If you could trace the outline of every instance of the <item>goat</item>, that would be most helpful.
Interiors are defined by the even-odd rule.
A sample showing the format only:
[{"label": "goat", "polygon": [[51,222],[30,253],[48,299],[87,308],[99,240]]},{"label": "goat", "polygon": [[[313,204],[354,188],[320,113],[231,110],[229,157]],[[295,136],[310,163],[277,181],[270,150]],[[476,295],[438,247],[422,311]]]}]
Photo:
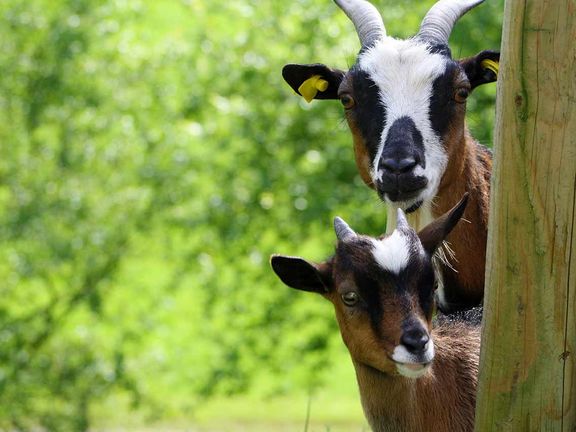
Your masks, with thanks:
[{"label": "goat", "polygon": [[[458,226],[448,239],[450,247],[438,267],[438,302],[442,311],[456,310],[480,304],[483,297],[492,153],[471,137],[465,124],[466,99],[471,91],[479,85],[495,81],[498,68],[499,52],[483,51],[475,56],[457,61],[452,59],[448,39],[455,22],[466,12],[484,0],[440,0],[428,11],[416,36],[405,41],[387,36],[381,16],[373,5],[363,0],[334,0],[355,25],[362,47],[353,66],[347,72],[320,64],[287,64],[281,71],[285,80],[296,92],[308,99],[339,99],[345,110],[345,116],[353,137],[355,160],[361,178],[387,204],[388,232],[393,228],[398,206],[404,209],[411,224],[420,229],[449,209],[464,192],[470,193],[470,202],[465,217],[471,224]],[[450,262],[455,256],[460,257],[460,261]]]},{"label": "goat", "polygon": [[409,225],[402,210],[398,209],[395,231],[376,239],[356,234],[341,218],[336,218],[334,224],[338,240],[335,255],[323,263],[315,264],[298,257],[272,255],[271,262],[273,270],[284,283],[292,288],[319,293],[333,303],[342,338],[350,353],[356,373],[363,409],[374,432],[389,431],[416,431],[452,432],[473,430],[475,401],[480,345],[480,333],[478,324],[442,318],[432,327],[435,275],[432,264],[432,256],[463,214],[467,201],[466,195],[454,208],[428,225],[417,234]]}]

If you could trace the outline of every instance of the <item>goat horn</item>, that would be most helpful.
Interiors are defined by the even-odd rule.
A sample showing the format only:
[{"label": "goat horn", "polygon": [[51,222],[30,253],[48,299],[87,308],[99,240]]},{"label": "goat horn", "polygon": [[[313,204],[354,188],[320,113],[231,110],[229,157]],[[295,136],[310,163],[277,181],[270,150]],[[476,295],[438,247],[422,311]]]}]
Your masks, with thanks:
[{"label": "goat horn", "polygon": [[370,46],[375,42],[386,36],[386,30],[381,16],[377,9],[370,3],[364,0],[334,0],[337,5],[343,10],[353,23],[363,48]]},{"label": "goat horn", "polygon": [[432,6],[424,18],[421,24],[420,29],[416,37],[420,39],[436,43],[447,44],[453,27],[457,20],[468,11],[485,0],[440,0]]},{"label": "goat horn", "polygon": [[334,222],[334,227],[337,237],[339,241],[346,241],[354,237],[357,235],[344,220],[339,217],[335,217]]},{"label": "goat horn", "polygon": [[397,213],[397,223],[396,228],[399,229],[408,229],[409,225],[404,212],[401,208],[398,208]]}]

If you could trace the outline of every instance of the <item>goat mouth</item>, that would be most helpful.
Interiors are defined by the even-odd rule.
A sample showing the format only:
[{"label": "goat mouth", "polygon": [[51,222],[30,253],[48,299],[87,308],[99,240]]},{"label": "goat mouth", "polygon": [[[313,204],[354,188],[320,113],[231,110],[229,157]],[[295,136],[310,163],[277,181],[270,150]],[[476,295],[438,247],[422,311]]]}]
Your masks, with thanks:
[{"label": "goat mouth", "polygon": [[412,200],[418,197],[420,190],[413,192],[408,192],[394,191],[381,193],[381,197],[384,199],[388,198],[387,199],[392,202],[403,202]]},{"label": "goat mouth", "polygon": [[421,193],[428,186],[428,180],[424,177],[411,177],[410,179],[400,180],[397,178],[384,178],[376,183],[377,190],[382,200],[388,200],[392,202],[406,201],[410,201],[418,198]]},{"label": "goat mouth", "polygon": [[418,194],[416,197],[409,199],[394,201],[389,199],[385,196],[381,196],[382,201],[393,206],[394,209],[398,207],[402,208],[405,213],[408,214],[415,212],[421,208],[425,201],[424,199],[420,199]]}]

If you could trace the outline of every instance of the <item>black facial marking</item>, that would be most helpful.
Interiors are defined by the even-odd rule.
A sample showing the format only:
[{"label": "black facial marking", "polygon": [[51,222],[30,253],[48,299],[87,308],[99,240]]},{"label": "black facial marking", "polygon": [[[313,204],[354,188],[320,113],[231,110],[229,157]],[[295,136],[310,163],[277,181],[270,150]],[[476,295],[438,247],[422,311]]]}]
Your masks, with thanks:
[{"label": "black facial marking", "polygon": [[420,322],[416,319],[415,319],[413,315],[410,315],[408,318],[404,319],[401,325],[402,330],[405,331],[416,328],[422,328],[422,326]]},{"label": "black facial marking", "polygon": [[454,77],[459,66],[454,62],[448,62],[446,68],[445,72],[434,81],[432,89],[432,93],[430,101],[429,116],[432,126],[437,135],[441,136],[446,132],[447,128],[450,123],[455,111],[455,107],[456,103],[453,99],[454,89]]},{"label": "black facial marking", "polygon": [[378,87],[368,74],[355,66],[351,69],[350,73],[352,78],[353,94],[356,102],[355,106],[350,113],[360,132],[366,144],[370,156],[370,160],[374,160],[386,121],[386,115],[385,108],[380,99]]},{"label": "black facial marking", "polygon": [[435,278],[431,261],[431,257],[427,256],[422,256],[418,252],[410,254],[411,258],[406,268],[402,271],[398,277],[404,281],[405,291],[417,296],[419,305],[426,316],[431,315],[433,304],[433,298]]},{"label": "black facial marking", "polygon": [[376,186],[379,193],[386,196],[393,201],[407,200],[418,194],[427,184],[427,178],[414,174],[414,169],[418,166],[425,168],[426,164],[423,139],[413,120],[406,115],[394,121],[388,132],[378,164],[378,168],[381,173],[381,177]]},{"label": "black facial marking", "polygon": [[355,276],[355,281],[359,291],[365,302],[367,311],[369,315],[372,328],[376,334],[380,334],[381,325],[384,314],[382,300],[382,293],[379,285],[381,282],[365,273],[357,273]]},{"label": "black facial marking", "polygon": [[357,306],[363,309],[369,316],[372,327],[376,334],[380,334],[380,329],[383,318],[382,294],[381,287],[385,284],[390,284],[389,277],[383,270],[374,260],[372,253],[373,246],[370,240],[361,237],[349,242],[339,242],[336,252],[338,271],[342,271],[342,274],[352,275],[361,300]]},{"label": "black facial marking", "polygon": [[389,130],[385,141],[381,160],[388,157],[394,159],[400,159],[409,157],[414,158],[415,162],[424,168],[426,165],[424,154],[424,146],[422,136],[411,117],[403,116],[394,121]]},{"label": "black facial marking", "polygon": [[435,285],[435,277],[431,263],[422,268],[418,284],[418,289],[419,301],[420,305],[426,316],[430,316],[432,312],[433,304],[433,297]]}]

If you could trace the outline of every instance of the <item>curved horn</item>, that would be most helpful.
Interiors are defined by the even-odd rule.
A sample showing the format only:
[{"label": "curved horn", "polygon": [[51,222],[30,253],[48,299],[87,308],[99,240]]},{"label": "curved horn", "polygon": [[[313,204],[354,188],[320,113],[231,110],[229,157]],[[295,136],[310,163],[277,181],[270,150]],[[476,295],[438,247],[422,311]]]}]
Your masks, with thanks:
[{"label": "curved horn", "polygon": [[363,0],[334,0],[337,5],[343,10],[353,23],[355,27],[362,46],[365,47],[372,45],[375,41],[382,39],[386,34],[385,27],[381,16],[375,7],[367,1]]},{"label": "curved horn", "polygon": [[344,220],[339,217],[335,217],[334,222],[334,227],[337,237],[339,241],[346,241],[354,237],[357,235],[349,226]]},{"label": "curved horn", "polygon": [[396,228],[399,229],[408,229],[410,228],[406,218],[404,212],[401,208],[397,208],[397,223]]},{"label": "curved horn", "polygon": [[440,0],[432,6],[421,23],[420,29],[416,37],[427,41],[431,41],[437,43],[447,44],[453,27],[457,20],[468,11],[485,0]]}]

